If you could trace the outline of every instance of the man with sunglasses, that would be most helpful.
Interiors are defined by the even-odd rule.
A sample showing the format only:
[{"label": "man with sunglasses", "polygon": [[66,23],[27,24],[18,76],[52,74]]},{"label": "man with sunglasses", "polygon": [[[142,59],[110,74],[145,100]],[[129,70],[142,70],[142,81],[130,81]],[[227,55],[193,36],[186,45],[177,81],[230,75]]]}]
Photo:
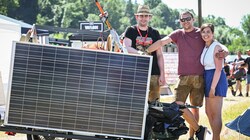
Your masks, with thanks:
[{"label": "man with sunglasses", "polygon": [[[179,80],[177,85],[175,89],[176,93],[176,103],[181,104],[185,104],[188,95],[190,100],[191,105],[196,106],[203,106],[204,90],[204,81],[203,76],[204,68],[200,62],[200,57],[204,47],[205,43],[202,38],[200,33],[200,29],[193,25],[195,20],[192,13],[188,11],[185,11],[180,14],[180,18],[179,20],[181,25],[184,29],[177,29],[167,36],[153,44],[145,51],[151,52],[163,46],[172,42],[176,44],[178,49],[178,70]],[[186,121],[190,124],[190,130],[189,132],[190,136],[189,140],[194,140],[194,133],[196,136],[199,140],[204,139],[207,132],[207,128],[202,126],[198,126],[199,116],[199,109],[191,109],[191,113],[188,109],[183,109],[183,116]],[[221,56],[221,58],[225,58],[225,55],[227,55],[227,52],[221,52],[216,54],[217,56]]]},{"label": "man with sunglasses", "polygon": [[165,83],[164,60],[162,51],[162,47],[150,53],[145,52],[149,46],[158,40],[161,39],[160,36],[159,32],[155,29],[149,26],[148,25],[148,24],[152,17],[152,15],[150,11],[149,6],[145,5],[139,5],[138,8],[137,13],[135,13],[135,17],[138,24],[128,27],[126,30],[124,34],[123,44],[127,49],[129,53],[136,53],[152,55],[153,57],[153,61],[151,75],[150,86],[150,90],[148,100],[150,102],[152,102],[160,99],[160,86],[166,85],[165,84]]}]

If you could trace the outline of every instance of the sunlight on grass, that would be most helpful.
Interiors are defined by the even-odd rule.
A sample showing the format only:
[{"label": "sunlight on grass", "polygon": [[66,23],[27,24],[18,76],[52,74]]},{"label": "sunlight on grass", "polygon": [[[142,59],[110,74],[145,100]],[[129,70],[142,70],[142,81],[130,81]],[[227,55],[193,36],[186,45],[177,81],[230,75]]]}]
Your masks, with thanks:
[{"label": "sunlight on grass", "polygon": [[[232,96],[231,92],[229,90],[226,99],[225,97],[223,103],[222,116],[223,126],[222,124],[221,140],[250,140],[250,138],[243,135],[237,132],[226,127],[225,124],[230,122],[237,118],[239,115],[243,113],[246,109],[250,107],[250,98],[242,97],[236,97]],[[206,126],[211,130],[210,126],[209,125],[208,119],[205,112],[205,106],[203,105],[204,106],[200,108],[200,119],[199,123],[202,125]],[[168,102],[170,103],[174,101],[174,96],[164,96],[166,97],[161,98],[161,102]],[[189,138],[188,134],[186,135],[182,135],[179,140],[186,140]],[[242,81],[243,89],[245,89],[245,85]],[[173,91],[174,86],[170,86],[171,90]]]},{"label": "sunlight on grass", "polygon": [[238,103],[230,107],[227,107],[227,109],[224,109],[223,114],[223,120],[226,122],[230,121],[234,119],[241,114],[249,107],[250,107],[249,100],[247,100],[243,102],[238,102]]}]

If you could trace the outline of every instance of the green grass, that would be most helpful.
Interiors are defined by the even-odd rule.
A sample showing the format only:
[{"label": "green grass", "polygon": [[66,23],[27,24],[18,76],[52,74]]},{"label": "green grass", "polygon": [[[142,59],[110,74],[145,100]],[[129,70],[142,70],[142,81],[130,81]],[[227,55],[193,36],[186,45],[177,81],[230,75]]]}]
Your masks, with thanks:
[{"label": "green grass", "polygon": [[[250,107],[250,97],[235,97],[231,94],[230,90],[228,90],[227,97],[223,100],[222,119],[223,123],[221,135],[221,140],[250,140],[250,137],[247,137],[237,132],[226,127],[225,124],[230,122],[237,118],[240,115],[247,109]],[[203,104],[203,106],[200,110],[200,119],[199,123],[206,126],[211,130],[208,119],[205,113],[205,107]],[[161,101],[166,102],[171,102],[175,99],[172,97],[171,98],[167,98],[161,99]],[[186,140],[189,138],[188,134],[180,137],[180,140]],[[242,84],[243,93],[245,93],[245,81],[243,81]],[[172,84],[170,87],[172,91],[173,93],[174,91],[174,87]]]},{"label": "green grass", "polygon": [[226,123],[227,122],[234,119],[241,114],[249,107],[250,107],[249,100],[246,100],[242,102],[237,102],[239,103],[232,105],[234,106],[228,107],[223,112],[223,119]]},{"label": "green grass", "polygon": [[[231,104],[233,105],[228,106],[224,109],[222,119],[223,117],[223,124],[225,124],[232,121],[238,117],[240,115],[248,108],[250,107],[249,102],[250,102],[250,98],[246,99],[245,99],[242,101],[239,99],[236,104]],[[250,138],[243,135],[235,131],[230,129],[225,126],[223,126],[222,131],[223,137],[222,135],[222,140],[250,140]],[[247,97],[242,97],[245,98]],[[227,100],[226,98],[225,100]]]}]

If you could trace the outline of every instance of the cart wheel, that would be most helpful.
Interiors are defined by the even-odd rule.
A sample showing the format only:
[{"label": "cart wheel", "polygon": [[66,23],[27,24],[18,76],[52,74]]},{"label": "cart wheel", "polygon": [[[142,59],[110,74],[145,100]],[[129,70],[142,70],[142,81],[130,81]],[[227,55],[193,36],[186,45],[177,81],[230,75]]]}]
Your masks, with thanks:
[{"label": "cart wheel", "polygon": [[36,140],[55,140],[55,137],[46,136],[40,135],[32,135],[39,138],[37,139],[33,139]]},{"label": "cart wheel", "polygon": [[145,138],[145,140],[152,140],[153,138],[153,131],[151,129],[150,131]]},{"label": "cart wheel", "polygon": [[28,134],[27,135],[27,140],[32,140],[32,135]]},{"label": "cart wheel", "polygon": [[[36,135],[27,134],[27,140],[47,140],[48,139],[43,138],[42,139],[40,138],[44,136]],[[49,138],[48,140],[51,140]]]},{"label": "cart wheel", "polygon": [[[67,132],[68,135],[73,135],[73,133],[71,132]],[[73,140],[70,138],[66,138],[63,140]]]},{"label": "cart wheel", "polygon": [[70,138],[61,138],[51,137],[39,135],[35,135],[27,134],[27,140],[73,140]]}]

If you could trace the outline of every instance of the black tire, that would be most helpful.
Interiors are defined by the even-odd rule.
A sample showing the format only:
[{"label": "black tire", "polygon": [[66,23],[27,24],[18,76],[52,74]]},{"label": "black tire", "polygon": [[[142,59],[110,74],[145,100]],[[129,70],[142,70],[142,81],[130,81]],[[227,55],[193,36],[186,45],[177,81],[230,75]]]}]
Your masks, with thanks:
[{"label": "black tire", "polygon": [[35,136],[37,135],[33,135],[37,138],[39,139],[33,139],[36,140],[55,140],[57,138],[55,137],[47,136],[39,135]]},{"label": "black tire", "polygon": [[[70,138],[60,138],[48,136],[38,135],[27,134],[27,140],[73,140]],[[69,132],[66,134],[71,134],[71,135],[74,133]]]},{"label": "black tire", "polygon": [[33,140],[32,137],[32,135],[28,134],[27,135],[27,140]]},{"label": "black tire", "polygon": [[63,138],[51,137],[39,135],[33,135],[27,134],[27,140],[73,140],[70,138]]},{"label": "black tire", "polygon": [[27,140],[55,140],[55,137],[50,137],[39,135],[35,135],[27,134]]}]

